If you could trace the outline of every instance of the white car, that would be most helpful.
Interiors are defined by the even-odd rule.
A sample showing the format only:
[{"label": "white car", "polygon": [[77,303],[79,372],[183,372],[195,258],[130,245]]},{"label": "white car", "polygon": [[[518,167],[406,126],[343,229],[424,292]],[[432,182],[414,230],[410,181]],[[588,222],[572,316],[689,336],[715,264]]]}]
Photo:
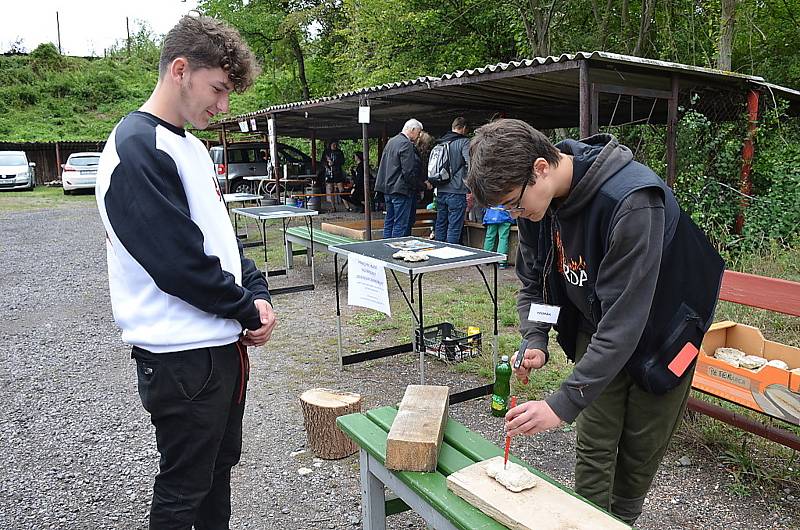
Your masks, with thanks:
[{"label": "white car", "polygon": [[0,189],[7,190],[33,190],[35,186],[35,172],[34,174],[35,163],[28,161],[26,154],[22,151],[0,151]]},{"label": "white car", "polygon": [[97,152],[81,152],[71,154],[63,166],[62,179],[63,192],[66,196],[78,190],[89,189],[94,190],[96,182],[96,177],[98,165],[101,153]]}]

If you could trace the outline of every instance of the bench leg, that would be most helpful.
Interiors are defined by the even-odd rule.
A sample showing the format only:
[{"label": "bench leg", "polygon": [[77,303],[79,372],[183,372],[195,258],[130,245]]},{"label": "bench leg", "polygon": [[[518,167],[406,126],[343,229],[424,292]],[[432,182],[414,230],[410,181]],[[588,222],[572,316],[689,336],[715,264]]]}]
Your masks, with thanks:
[{"label": "bench leg", "polygon": [[370,470],[371,459],[366,450],[362,448],[360,451],[360,477],[362,500],[362,524],[364,530],[386,530],[385,498],[384,485]]},{"label": "bench leg", "polygon": [[[383,490],[384,485],[401,499],[413,510],[423,518],[429,527],[438,530],[457,530],[455,526],[443,515],[435,509],[423,498],[402,481],[392,472],[386,469],[381,463],[371,456],[363,449],[361,449],[360,458],[361,468],[362,500],[362,506],[370,506],[366,503],[365,482],[365,472],[381,486],[380,494],[372,497],[377,497],[380,502],[386,502]],[[368,526],[370,521],[375,519],[368,519],[365,514],[363,521],[364,529],[376,528],[385,529],[385,506],[377,508],[383,516],[382,521],[384,525],[372,527]]]},{"label": "bench leg", "polygon": [[293,267],[293,253],[292,242],[287,240],[286,242],[286,246],[285,250],[286,254],[286,260],[288,265],[288,269],[292,269]]}]

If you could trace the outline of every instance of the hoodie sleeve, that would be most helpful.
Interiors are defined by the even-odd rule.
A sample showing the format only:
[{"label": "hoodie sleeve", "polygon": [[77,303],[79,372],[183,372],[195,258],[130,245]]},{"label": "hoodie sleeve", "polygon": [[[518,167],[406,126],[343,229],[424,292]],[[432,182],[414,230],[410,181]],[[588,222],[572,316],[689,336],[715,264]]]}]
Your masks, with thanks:
[{"label": "hoodie sleeve", "polygon": [[543,269],[546,256],[538,256],[540,224],[523,219],[518,222],[519,241],[515,269],[518,277],[522,284],[518,294],[517,305],[520,323],[520,330],[522,337],[529,340],[529,348],[538,348],[545,352],[546,358],[550,357],[547,349],[548,336],[551,326],[547,324],[528,321],[529,310],[532,303],[543,303],[543,293],[542,289],[543,275]]},{"label": "hoodie sleeve", "polygon": [[582,410],[594,401],[614,378],[621,372],[633,353],[641,337],[650,312],[658,278],[664,238],[664,202],[659,190],[647,189],[632,193],[624,202],[612,222],[613,227],[608,249],[600,265],[595,287],[601,306],[602,315],[596,331],[592,336],[586,352],[557,391],[545,400],[562,421],[572,422]]},{"label": "hoodie sleeve", "polygon": [[109,221],[117,237],[126,250],[152,278],[159,289],[182,300],[203,311],[225,318],[234,319],[248,329],[258,329],[261,325],[258,311],[253,302],[255,297],[251,291],[237,284],[233,275],[222,269],[219,258],[205,253],[203,232],[191,219],[187,198],[174,160],[164,152],[153,148],[155,141],[146,135],[130,136],[116,147],[121,161],[114,170],[104,200]]}]

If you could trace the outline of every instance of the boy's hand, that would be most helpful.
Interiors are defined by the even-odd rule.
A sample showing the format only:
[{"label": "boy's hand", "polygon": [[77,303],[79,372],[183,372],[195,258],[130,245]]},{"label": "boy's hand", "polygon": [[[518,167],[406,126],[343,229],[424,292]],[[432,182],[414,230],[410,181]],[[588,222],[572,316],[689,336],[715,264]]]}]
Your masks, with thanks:
[{"label": "boy's hand", "polygon": [[[514,372],[517,378],[524,384],[528,383],[530,371],[533,369],[538,369],[545,365],[546,358],[545,353],[540,349],[526,349],[524,353],[522,364],[519,369],[514,369]],[[520,352],[516,352],[512,357],[510,362],[513,367]]]},{"label": "boy's hand", "polygon": [[526,435],[531,435],[548,430],[552,429],[560,425],[562,421],[553,411],[545,401],[528,401],[509,410],[505,417],[507,435],[512,437],[519,434]]}]

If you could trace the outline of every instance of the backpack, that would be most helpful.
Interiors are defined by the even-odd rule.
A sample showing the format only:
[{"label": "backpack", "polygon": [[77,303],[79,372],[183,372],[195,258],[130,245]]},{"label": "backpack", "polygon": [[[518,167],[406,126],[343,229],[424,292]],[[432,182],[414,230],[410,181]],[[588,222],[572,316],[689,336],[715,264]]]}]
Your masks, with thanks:
[{"label": "backpack", "polygon": [[440,186],[448,183],[451,178],[451,172],[449,156],[449,152],[450,142],[443,142],[435,145],[430,154],[428,165],[428,179],[433,186]]}]

